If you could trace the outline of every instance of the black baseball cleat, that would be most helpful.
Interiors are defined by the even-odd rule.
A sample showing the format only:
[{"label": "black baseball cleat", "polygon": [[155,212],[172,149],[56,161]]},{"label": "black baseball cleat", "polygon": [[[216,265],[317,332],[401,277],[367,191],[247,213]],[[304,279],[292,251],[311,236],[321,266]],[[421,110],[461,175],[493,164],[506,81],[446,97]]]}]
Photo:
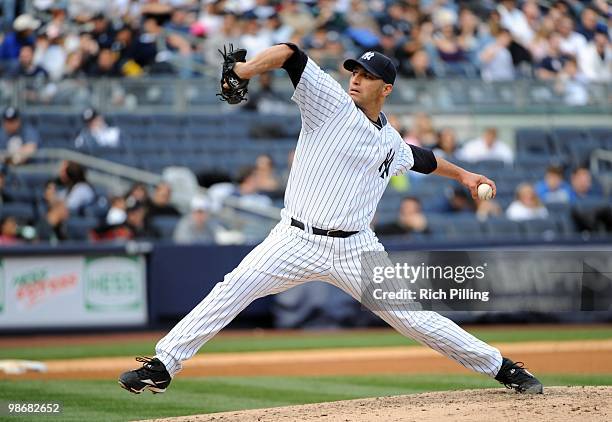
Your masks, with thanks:
[{"label": "black baseball cleat", "polygon": [[120,376],[118,381],[121,387],[135,394],[139,394],[146,389],[155,394],[165,392],[171,381],[171,377],[164,365],[158,358],[136,357],[137,362],[144,362],[141,368],[125,372]]},{"label": "black baseball cleat", "polygon": [[510,389],[515,389],[517,393],[538,394],[543,394],[543,384],[536,378],[524,367],[522,362],[518,362],[516,363],[507,358],[503,358],[501,367],[495,379]]}]

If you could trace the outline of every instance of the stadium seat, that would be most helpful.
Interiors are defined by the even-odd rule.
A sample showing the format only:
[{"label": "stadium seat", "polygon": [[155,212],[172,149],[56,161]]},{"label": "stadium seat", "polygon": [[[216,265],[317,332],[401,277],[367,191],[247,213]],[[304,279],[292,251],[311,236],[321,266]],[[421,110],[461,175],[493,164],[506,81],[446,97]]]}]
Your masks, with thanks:
[{"label": "stadium seat", "polygon": [[596,141],[599,147],[604,148],[612,148],[612,127],[593,127],[589,129],[589,134],[592,139]]},{"label": "stadium seat", "polygon": [[34,211],[33,207],[31,203],[23,202],[12,202],[8,203],[3,203],[0,209],[0,217],[11,216],[15,217],[19,222],[24,223],[32,223],[34,219]]},{"label": "stadium seat", "polygon": [[489,238],[499,240],[515,240],[523,238],[523,233],[519,223],[502,217],[492,217],[483,223],[485,230],[486,237]]},{"label": "stadium seat", "polygon": [[553,240],[559,237],[560,230],[554,220],[548,219],[536,219],[534,220],[529,220],[521,222],[521,224],[528,238],[533,239],[541,239],[549,241]]}]

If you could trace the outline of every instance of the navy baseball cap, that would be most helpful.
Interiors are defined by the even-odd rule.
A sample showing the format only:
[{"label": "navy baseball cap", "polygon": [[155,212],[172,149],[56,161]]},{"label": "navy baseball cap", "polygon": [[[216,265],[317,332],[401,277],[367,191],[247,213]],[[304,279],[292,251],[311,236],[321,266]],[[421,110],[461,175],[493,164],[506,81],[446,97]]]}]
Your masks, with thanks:
[{"label": "navy baseball cap", "polygon": [[3,111],[2,116],[4,120],[11,120],[18,119],[19,117],[19,111],[16,107],[9,106]]},{"label": "navy baseball cap", "polygon": [[396,77],[396,69],[394,64],[390,58],[376,51],[366,51],[357,59],[349,59],[344,62],[343,66],[346,70],[351,71],[358,65],[363,67],[369,73],[381,79],[386,83],[393,84]]}]

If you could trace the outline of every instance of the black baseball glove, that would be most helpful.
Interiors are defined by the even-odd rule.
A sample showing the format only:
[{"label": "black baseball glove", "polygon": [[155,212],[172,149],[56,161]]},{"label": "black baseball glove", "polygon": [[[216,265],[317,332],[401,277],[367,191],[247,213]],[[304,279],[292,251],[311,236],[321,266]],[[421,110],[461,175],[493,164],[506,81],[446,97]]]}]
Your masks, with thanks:
[{"label": "black baseball glove", "polygon": [[221,92],[217,94],[222,101],[226,101],[230,104],[237,104],[247,99],[248,88],[249,79],[241,79],[233,70],[237,62],[246,62],[247,49],[238,49],[234,51],[232,43],[230,44],[228,52],[224,46],[224,51],[218,50],[223,57],[224,60],[222,74],[220,83],[221,87]]}]

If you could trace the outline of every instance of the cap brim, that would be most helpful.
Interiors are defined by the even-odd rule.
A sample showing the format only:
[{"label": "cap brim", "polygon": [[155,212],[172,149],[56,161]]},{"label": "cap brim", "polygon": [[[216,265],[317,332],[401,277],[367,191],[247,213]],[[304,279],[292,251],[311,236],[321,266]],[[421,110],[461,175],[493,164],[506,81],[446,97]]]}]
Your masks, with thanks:
[{"label": "cap brim", "polygon": [[354,71],[355,67],[360,66],[362,67],[369,73],[382,80],[382,76],[380,75],[370,67],[367,63],[363,63],[358,61],[354,59],[348,59],[344,61],[343,66],[346,70],[350,71]]}]

